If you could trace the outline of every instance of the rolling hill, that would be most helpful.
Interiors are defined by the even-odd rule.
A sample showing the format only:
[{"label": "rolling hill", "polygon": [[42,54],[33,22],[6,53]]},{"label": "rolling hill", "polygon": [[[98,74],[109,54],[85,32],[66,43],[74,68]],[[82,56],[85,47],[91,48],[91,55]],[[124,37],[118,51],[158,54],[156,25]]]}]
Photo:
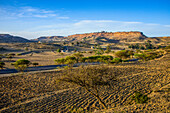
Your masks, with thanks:
[{"label": "rolling hill", "polygon": [[20,43],[31,42],[33,42],[29,40],[18,36],[13,36],[9,34],[0,34],[0,43]]}]

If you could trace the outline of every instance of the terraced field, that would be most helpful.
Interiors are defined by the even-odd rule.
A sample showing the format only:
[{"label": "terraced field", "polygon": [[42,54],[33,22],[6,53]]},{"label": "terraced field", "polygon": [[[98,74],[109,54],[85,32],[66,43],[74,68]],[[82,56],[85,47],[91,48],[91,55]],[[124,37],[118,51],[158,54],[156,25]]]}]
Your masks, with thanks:
[{"label": "terraced field", "polygon": [[[58,71],[33,74],[32,75],[28,74],[0,78],[0,112],[4,113],[7,112],[70,112],[81,108],[84,112],[88,112],[92,111],[103,112],[98,110],[104,109],[99,103],[96,98],[93,97],[90,93],[86,92],[83,88],[68,84],[64,83],[57,84],[56,79],[61,76],[62,70]],[[159,96],[152,94],[157,92],[161,89],[168,89],[170,81],[169,70],[170,58],[168,54],[163,57],[159,59],[140,63],[126,63],[114,65],[105,65],[114,72],[114,73],[118,78],[117,82],[113,83],[111,88],[107,88],[103,87],[101,89],[101,94],[102,98],[106,103],[108,107],[113,108],[107,112],[122,111],[126,111],[130,112],[135,111],[143,112],[145,111],[150,112],[154,111],[155,112],[169,112],[168,103],[169,105],[169,96],[167,91],[161,92]],[[135,91],[139,91],[144,94],[148,94],[151,98],[148,103],[143,105],[131,103],[131,96]],[[73,70],[76,71],[76,69]]]}]

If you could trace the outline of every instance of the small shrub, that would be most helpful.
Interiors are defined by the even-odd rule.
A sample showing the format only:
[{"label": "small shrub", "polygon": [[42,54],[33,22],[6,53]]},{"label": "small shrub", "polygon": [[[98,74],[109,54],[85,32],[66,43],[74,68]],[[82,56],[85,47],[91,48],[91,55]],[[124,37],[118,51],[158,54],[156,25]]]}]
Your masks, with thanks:
[{"label": "small shrub", "polygon": [[61,52],[61,49],[59,49],[55,50],[59,53]]},{"label": "small shrub", "polygon": [[134,95],[131,96],[132,100],[136,102],[137,103],[141,104],[145,103],[150,99],[146,96],[148,95],[143,95],[143,94],[139,92],[135,92]]},{"label": "small shrub", "polygon": [[60,53],[62,57],[64,54],[64,53]]},{"label": "small shrub", "polygon": [[93,51],[88,51],[88,53],[93,53]]},{"label": "small shrub", "polygon": [[23,55],[21,53],[17,53],[19,54],[15,54],[18,56]]},{"label": "small shrub", "polygon": [[81,62],[86,62],[88,58],[86,57],[82,57],[80,61]]},{"label": "small shrub", "polygon": [[114,58],[111,63],[117,63],[122,62],[122,59],[120,58]]},{"label": "small shrub", "polygon": [[0,62],[0,67],[2,70],[5,64],[4,62]]},{"label": "small shrub", "polygon": [[35,62],[31,64],[35,67],[40,64]]}]

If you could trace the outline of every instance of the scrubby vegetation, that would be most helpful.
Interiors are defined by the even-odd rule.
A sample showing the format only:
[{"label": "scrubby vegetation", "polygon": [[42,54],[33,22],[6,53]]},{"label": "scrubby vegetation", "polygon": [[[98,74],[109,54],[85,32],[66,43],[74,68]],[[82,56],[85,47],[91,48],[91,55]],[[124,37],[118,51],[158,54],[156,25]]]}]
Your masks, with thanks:
[{"label": "scrubby vegetation", "polygon": [[68,56],[65,58],[56,59],[55,62],[58,64],[74,64],[80,62],[102,62],[107,63],[112,62],[113,58],[112,56],[108,55],[98,55],[86,57],[82,57],[84,56],[80,53],[76,53],[71,56]]},{"label": "scrubby vegetation", "polygon": [[[128,46],[129,48],[134,49],[142,49],[140,50],[148,49],[155,49],[157,48],[152,45],[150,40],[147,41],[147,43],[146,41],[144,45],[139,45],[138,43],[136,44],[132,44]],[[160,48],[161,48],[161,46],[157,47]]]},{"label": "scrubby vegetation", "polygon": [[19,71],[23,72],[30,64],[30,61],[28,60],[22,59],[17,60],[15,63],[10,64],[12,65]]},{"label": "scrubby vegetation", "polygon": [[136,102],[136,103],[140,103],[141,104],[145,103],[150,99],[146,96],[148,95],[144,95],[140,92],[135,92],[134,95],[131,96],[132,100]]},{"label": "scrubby vegetation", "polygon": [[163,51],[158,51],[154,50],[156,51],[150,50],[146,50],[148,51],[144,51],[140,53],[135,53],[134,56],[139,59],[144,60],[152,60],[156,58],[158,58],[162,56],[163,56],[164,51],[163,53]]}]

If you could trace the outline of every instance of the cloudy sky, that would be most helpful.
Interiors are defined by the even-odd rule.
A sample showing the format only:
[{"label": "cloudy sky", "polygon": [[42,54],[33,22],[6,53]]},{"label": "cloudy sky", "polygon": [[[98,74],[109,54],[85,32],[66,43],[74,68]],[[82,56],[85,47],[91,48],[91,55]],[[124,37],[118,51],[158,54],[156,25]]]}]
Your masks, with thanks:
[{"label": "cloudy sky", "polygon": [[142,31],[145,35],[153,37],[154,36],[170,36],[170,0],[0,0],[0,34],[4,33],[8,33],[14,35],[21,36],[30,39],[36,38],[42,36],[59,36],[57,35],[65,36],[80,33],[84,33],[104,31],[112,32],[123,31]]}]

